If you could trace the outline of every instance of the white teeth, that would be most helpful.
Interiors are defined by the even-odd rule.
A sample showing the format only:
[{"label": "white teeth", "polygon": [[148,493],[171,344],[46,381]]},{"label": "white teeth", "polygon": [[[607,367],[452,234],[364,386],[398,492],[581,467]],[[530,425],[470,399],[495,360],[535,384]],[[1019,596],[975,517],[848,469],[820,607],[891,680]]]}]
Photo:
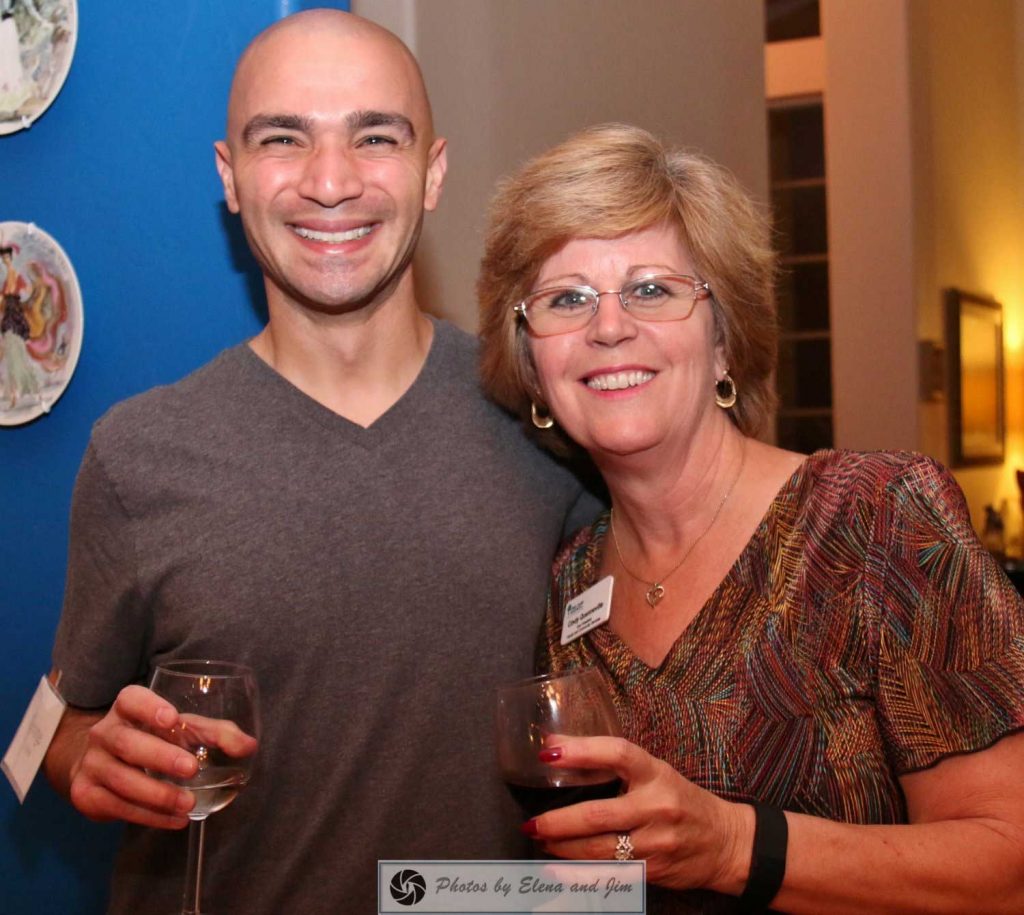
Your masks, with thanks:
[{"label": "white teeth", "polygon": [[325,232],[313,230],[302,226],[292,226],[293,231],[301,237],[312,240],[329,243],[339,243],[357,239],[363,237],[372,231],[372,226],[365,226],[344,232]]},{"label": "white teeth", "polygon": [[651,380],[654,376],[654,372],[644,371],[630,371],[594,376],[587,380],[588,387],[598,390],[618,390],[636,386]]}]

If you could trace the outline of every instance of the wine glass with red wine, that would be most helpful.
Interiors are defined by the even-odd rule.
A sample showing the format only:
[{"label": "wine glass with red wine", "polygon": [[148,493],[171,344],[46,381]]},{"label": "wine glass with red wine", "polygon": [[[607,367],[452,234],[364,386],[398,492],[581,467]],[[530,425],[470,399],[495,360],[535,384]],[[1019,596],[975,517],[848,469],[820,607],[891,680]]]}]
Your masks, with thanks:
[{"label": "wine glass with red wine", "polygon": [[156,668],[150,684],[151,690],[172,703],[179,713],[179,721],[175,728],[159,735],[195,755],[198,765],[197,773],[190,778],[160,777],[190,790],[196,799],[190,814],[188,857],[181,915],[199,915],[205,819],[230,804],[249,780],[260,733],[258,691],[253,671],[244,665],[206,660],[188,660],[164,663]]},{"label": "wine glass with red wine", "polygon": [[613,797],[619,793],[622,781],[610,770],[556,768],[540,761],[538,753],[547,746],[557,745],[557,736],[621,736],[621,730],[611,698],[598,671],[594,667],[534,677],[499,689],[497,699],[497,754],[500,771],[512,794],[528,816],[533,817],[548,810],[588,800]]}]

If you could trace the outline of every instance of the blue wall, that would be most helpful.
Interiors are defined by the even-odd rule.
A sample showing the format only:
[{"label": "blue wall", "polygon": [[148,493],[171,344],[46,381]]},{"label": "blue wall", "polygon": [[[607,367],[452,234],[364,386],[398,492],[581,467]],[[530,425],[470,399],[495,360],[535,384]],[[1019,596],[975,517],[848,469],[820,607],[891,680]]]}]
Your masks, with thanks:
[{"label": "blue wall", "polygon": [[[49,415],[23,427],[0,429],[0,749],[5,749],[41,674],[46,672],[64,584],[68,509],[74,478],[92,423],[113,403],[141,390],[179,378],[227,346],[257,331],[262,321],[262,286],[238,227],[223,208],[211,143],[222,135],[225,103],[234,61],[250,38],[274,19],[311,6],[349,7],[347,2],[279,0],[183,0],[140,3],[117,0],[79,0],[79,40],[68,80],[51,107],[29,130],[0,138],[0,219],[33,222],[51,234],[70,255],[82,287],[86,334],[75,378]],[[23,808],[0,779],[0,908],[6,913],[89,913],[102,911],[117,826],[89,824],[58,799],[40,775]]]}]

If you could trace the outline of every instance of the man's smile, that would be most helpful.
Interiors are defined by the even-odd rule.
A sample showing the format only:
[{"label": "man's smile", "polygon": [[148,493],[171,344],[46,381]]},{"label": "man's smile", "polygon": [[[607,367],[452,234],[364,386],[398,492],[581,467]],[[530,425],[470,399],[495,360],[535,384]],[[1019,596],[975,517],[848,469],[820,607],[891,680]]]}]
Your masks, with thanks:
[{"label": "man's smile", "polygon": [[366,225],[344,231],[336,231],[332,232],[317,230],[302,225],[290,225],[291,230],[300,237],[314,241],[335,244],[356,240],[369,234],[373,231],[374,225]]}]

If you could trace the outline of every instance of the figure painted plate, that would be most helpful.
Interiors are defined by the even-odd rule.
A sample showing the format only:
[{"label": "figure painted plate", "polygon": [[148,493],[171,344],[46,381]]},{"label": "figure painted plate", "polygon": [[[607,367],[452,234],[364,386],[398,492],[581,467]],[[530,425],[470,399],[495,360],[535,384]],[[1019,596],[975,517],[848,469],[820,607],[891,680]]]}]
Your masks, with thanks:
[{"label": "figure painted plate", "polygon": [[0,136],[28,127],[47,109],[62,87],[71,65],[77,37],[77,0],[0,0]]},{"label": "figure painted plate", "polygon": [[85,326],[80,289],[75,272],[65,252],[51,236],[32,224],[10,221],[0,223],[0,389],[0,426],[20,425],[48,412],[67,387],[78,361]]}]

